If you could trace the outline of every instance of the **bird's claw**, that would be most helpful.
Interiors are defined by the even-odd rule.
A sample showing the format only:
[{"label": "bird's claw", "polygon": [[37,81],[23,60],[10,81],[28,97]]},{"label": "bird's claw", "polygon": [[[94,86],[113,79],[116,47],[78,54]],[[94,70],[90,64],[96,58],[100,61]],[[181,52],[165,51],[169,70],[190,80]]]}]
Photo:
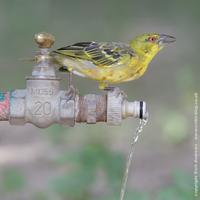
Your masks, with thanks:
[{"label": "bird's claw", "polygon": [[117,87],[112,86],[108,86],[104,88],[104,91],[109,91],[113,92],[116,88]]},{"label": "bird's claw", "polygon": [[76,88],[72,85],[70,85],[68,90],[67,90],[65,95],[67,98],[67,100],[70,100],[75,98],[77,92]]}]

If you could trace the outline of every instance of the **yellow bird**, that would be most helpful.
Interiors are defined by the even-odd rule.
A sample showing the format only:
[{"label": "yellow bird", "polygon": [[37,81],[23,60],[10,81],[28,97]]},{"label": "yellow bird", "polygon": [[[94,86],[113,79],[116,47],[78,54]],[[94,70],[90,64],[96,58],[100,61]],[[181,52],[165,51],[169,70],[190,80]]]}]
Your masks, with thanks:
[{"label": "yellow bird", "polygon": [[52,55],[57,63],[61,66],[60,71],[69,71],[77,75],[90,78],[99,82],[99,88],[104,89],[110,84],[120,83],[130,81],[138,78],[142,76],[146,70],[150,62],[153,58],[166,44],[171,43],[175,41],[175,37],[164,34],[151,33],[137,36],[128,44],[117,42],[80,42],[75,44],[60,48],[52,52]]}]

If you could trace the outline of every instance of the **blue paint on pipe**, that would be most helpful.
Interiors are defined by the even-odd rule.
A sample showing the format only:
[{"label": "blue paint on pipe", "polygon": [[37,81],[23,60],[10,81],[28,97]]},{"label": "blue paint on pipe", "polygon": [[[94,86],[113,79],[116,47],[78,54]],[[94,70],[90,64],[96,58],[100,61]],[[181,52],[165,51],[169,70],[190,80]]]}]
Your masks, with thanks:
[{"label": "blue paint on pipe", "polygon": [[0,92],[0,101],[4,101],[5,97],[5,96],[3,92]]}]

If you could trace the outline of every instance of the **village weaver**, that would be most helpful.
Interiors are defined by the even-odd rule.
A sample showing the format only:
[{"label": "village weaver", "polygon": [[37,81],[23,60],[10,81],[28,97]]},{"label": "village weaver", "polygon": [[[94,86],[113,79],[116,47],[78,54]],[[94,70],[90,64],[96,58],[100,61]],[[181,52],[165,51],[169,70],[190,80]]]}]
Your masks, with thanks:
[{"label": "village weaver", "polygon": [[110,84],[120,83],[129,81],[134,80],[142,76],[146,70],[149,64],[154,57],[166,44],[174,42],[175,38],[171,36],[164,34],[151,33],[137,36],[128,44],[117,42],[80,42],[75,44],[60,48],[52,52],[52,56],[53,56],[57,64],[61,65],[60,71],[67,71],[80,76],[90,78],[99,82],[99,88],[104,89]]}]

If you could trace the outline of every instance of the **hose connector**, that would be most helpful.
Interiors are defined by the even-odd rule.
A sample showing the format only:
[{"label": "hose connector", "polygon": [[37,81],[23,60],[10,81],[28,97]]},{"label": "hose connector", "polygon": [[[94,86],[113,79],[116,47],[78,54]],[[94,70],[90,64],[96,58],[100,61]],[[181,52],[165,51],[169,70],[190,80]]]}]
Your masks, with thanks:
[{"label": "hose connector", "polygon": [[148,114],[146,106],[146,102],[142,101],[139,101],[129,102],[126,100],[124,100],[122,106],[122,115],[123,119],[124,119],[128,117],[133,117],[141,119],[146,119],[148,118]]},{"label": "hose connector", "polygon": [[126,118],[131,117],[142,119],[147,119],[148,115],[146,106],[146,102],[142,101],[137,101],[131,102],[127,101],[127,96],[123,91],[118,88],[114,88],[114,90],[113,91],[109,91],[107,95],[107,123],[111,125],[117,125],[121,124],[122,120]]}]

